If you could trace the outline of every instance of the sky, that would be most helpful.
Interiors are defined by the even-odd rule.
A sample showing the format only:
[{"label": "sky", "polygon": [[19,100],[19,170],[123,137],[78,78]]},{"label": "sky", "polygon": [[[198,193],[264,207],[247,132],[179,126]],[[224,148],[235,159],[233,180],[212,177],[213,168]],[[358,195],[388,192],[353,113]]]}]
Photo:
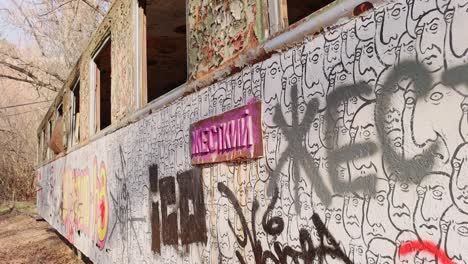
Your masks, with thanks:
[{"label": "sky", "polygon": [[17,46],[22,46],[25,44],[24,41],[25,37],[23,32],[22,30],[12,26],[7,23],[4,18],[8,15],[8,9],[14,8],[14,7],[11,1],[22,1],[20,0],[0,0],[0,38],[6,39],[7,40],[13,44]]}]

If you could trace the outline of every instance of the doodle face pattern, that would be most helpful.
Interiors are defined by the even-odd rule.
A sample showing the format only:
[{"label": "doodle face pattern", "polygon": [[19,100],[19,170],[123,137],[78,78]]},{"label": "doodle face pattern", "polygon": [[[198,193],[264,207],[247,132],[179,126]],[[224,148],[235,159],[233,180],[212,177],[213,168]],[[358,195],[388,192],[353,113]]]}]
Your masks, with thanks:
[{"label": "doodle face pattern", "polygon": [[[438,248],[455,264],[468,264],[468,103],[468,81],[462,78],[468,75],[468,0],[397,0],[382,4],[363,15],[342,21],[294,45],[211,85],[177,100],[137,122],[129,125],[39,169],[38,181],[41,188],[39,211],[60,231],[105,263],[253,263],[328,263],[382,264],[443,263],[433,254],[420,249],[402,256],[398,248],[408,242],[424,241]],[[200,184],[184,172],[191,171],[190,125],[248,103],[253,99],[262,100],[264,156],[256,160],[204,165]],[[95,155],[106,164],[106,185],[101,194],[110,198],[106,207],[108,232],[106,244],[78,235],[79,226],[60,217],[60,201],[72,194],[62,196],[60,169],[74,159],[84,166]],[[125,153],[125,165],[120,158],[120,147]],[[157,173],[147,168],[157,163]]]}]

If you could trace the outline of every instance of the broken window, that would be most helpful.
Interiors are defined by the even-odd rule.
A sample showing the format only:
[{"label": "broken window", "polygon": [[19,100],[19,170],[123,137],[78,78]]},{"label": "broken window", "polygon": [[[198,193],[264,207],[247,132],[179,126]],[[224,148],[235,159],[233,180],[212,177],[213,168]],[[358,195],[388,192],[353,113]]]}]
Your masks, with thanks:
[{"label": "broken window", "polygon": [[98,51],[94,58],[95,70],[94,80],[95,82],[95,119],[96,131],[102,130],[107,127],[111,124],[111,41],[109,37]]},{"label": "broken window", "polygon": [[55,154],[58,154],[65,151],[65,143],[63,129],[63,104],[60,104],[57,109],[55,113],[55,120],[53,128],[51,133],[51,137],[49,145]]},{"label": "broken window", "polygon": [[145,32],[143,36],[144,45],[146,45],[146,70],[147,82],[145,91],[143,91],[143,96],[149,102],[166,93],[186,82],[187,78],[186,23],[186,17],[185,0],[175,0],[171,1],[145,1],[144,6],[144,20],[146,24],[143,22]]},{"label": "broken window", "polygon": [[72,146],[78,143],[79,143],[80,137],[80,126],[79,128],[80,122],[80,81],[78,80],[75,84],[71,92],[71,100],[70,111],[71,115],[70,124],[70,146]]}]

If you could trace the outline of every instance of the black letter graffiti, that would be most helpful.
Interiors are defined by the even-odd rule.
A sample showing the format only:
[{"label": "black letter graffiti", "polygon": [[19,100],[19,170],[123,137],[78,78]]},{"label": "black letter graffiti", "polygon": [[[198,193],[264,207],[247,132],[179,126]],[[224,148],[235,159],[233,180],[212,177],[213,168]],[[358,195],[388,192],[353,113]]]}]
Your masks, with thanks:
[{"label": "black letter graffiti", "polygon": [[[151,199],[152,210],[151,211],[151,216],[152,238],[152,245],[151,247],[154,252],[160,253],[160,247],[161,243],[160,236],[160,230],[159,207],[159,202],[156,202]],[[158,169],[157,165],[151,165],[149,168],[150,191],[150,197],[155,196],[158,191]]]},{"label": "black letter graffiti", "polygon": [[[167,177],[158,180],[158,165],[152,165],[149,167],[150,197],[152,206],[151,213],[152,243],[152,251],[156,252],[160,254],[161,250],[161,231],[162,233],[162,243],[165,245],[178,245],[180,240],[182,245],[200,242],[206,243],[207,239],[207,231],[205,218],[206,210],[204,203],[203,189],[201,175],[201,170],[197,168],[177,174],[177,182],[179,189],[179,204],[177,204],[175,177]],[[159,204],[161,204],[161,217],[160,212]],[[179,231],[179,218],[180,220],[180,234]]]},{"label": "black letter graffiti", "polygon": [[179,185],[180,201],[179,200],[180,215],[181,243],[184,245],[196,242],[201,242],[206,243],[207,239],[206,232],[205,209],[201,173],[201,168],[195,168],[189,171],[186,171],[177,175],[177,181]]},{"label": "black letter graffiti", "polygon": [[[172,177],[167,177],[160,180],[160,184],[161,190],[160,192],[161,198],[162,229],[162,237],[164,244],[169,245],[174,245],[178,244],[178,227],[177,223],[178,221],[177,212],[175,206],[176,202],[175,185],[175,179]],[[168,212],[168,208],[172,208],[173,212]]]},{"label": "black letter graffiti", "polygon": [[[235,231],[230,220],[228,220],[229,227],[236,237],[237,241],[241,247],[245,249],[248,241],[251,244],[255,259],[255,263],[262,264],[272,262],[278,264],[286,264],[290,258],[295,263],[300,263],[301,259],[305,264],[313,263],[314,259],[317,259],[319,264],[322,264],[325,256],[331,256],[340,259],[347,264],[352,263],[346,255],[340,248],[338,244],[328,231],[318,215],[314,214],[312,219],[320,239],[320,245],[315,249],[310,235],[307,230],[303,229],[299,230],[301,250],[296,250],[289,246],[283,246],[278,242],[273,242],[274,253],[269,250],[263,250],[261,243],[256,237],[255,220],[255,216],[258,209],[258,201],[254,199],[252,208],[252,229],[250,230],[240,205],[234,193],[230,190],[222,183],[218,183],[218,190],[232,203],[241,222],[242,228],[243,236],[238,236]],[[268,220],[268,216],[274,208],[278,198],[278,189],[276,188],[271,202],[262,219],[262,226],[268,235],[275,236],[281,234],[284,228],[284,221],[279,217],[272,217]],[[236,251],[236,255],[240,263],[246,263],[240,251]],[[326,242],[332,245],[325,245]]]}]

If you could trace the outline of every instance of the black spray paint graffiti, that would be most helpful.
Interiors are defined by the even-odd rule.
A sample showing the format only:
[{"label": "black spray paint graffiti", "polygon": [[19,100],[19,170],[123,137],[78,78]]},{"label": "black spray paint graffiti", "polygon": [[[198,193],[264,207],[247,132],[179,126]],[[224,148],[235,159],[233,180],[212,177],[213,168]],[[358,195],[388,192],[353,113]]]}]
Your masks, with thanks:
[{"label": "black spray paint graffiti", "polygon": [[181,245],[186,245],[199,242],[206,243],[207,239],[207,231],[205,217],[206,212],[204,203],[202,182],[201,175],[201,170],[197,168],[177,174],[177,181],[179,198],[177,206],[176,187],[176,182],[174,177],[167,177],[159,179],[157,165],[151,165],[149,168],[149,174],[151,202],[152,249],[154,252],[161,253],[161,244],[168,245],[178,245],[180,240]]},{"label": "black spray paint graffiti", "polygon": [[[439,142],[426,142],[420,154],[408,159],[395,151],[385,130],[385,115],[390,103],[389,97],[393,94],[393,87],[402,80],[409,79],[413,82],[413,89],[414,97],[407,100],[407,104],[414,104],[420,98],[425,96],[434,85],[429,70],[422,65],[415,62],[403,62],[396,66],[381,89],[376,95],[376,99],[370,100],[364,106],[370,103],[376,103],[375,112],[376,128],[378,133],[379,145],[373,142],[359,143],[354,142],[337,150],[333,148],[328,149],[328,158],[329,164],[328,168],[333,190],[329,190],[325,187],[319,171],[306,149],[304,142],[308,131],[318,111],[318,100],[314,99],[309,102],[301,123],[299,121],[297,85],[293,85],[291,89],[291,98],[292,126],[288,125],[279,105],[276,106],[273,120],[279,126],[288,142],[288,146],[279,159],[276,168],[272,173],[268,191],[271,196],[276,187],[276,182],[282,168],[290,158],[294,167],[292,171],[294,182],[299,182],[299,165],[302,165],[311,181],[314,189],[319,197],[326,205],[330,204],[332,193],[342,194],[361,191],[368,194],[375,194],[375,174],[364,175],[349,182],[342,181],[339,176],[338,169],[339,164],[369,157],[381,149],[386,163],[393,179],[399,182],[413,182],[418,183],[431,170],[437,155]],[[337,110],[339,104],[354,96],[370,95],[373,89],[366,83],[362,82],[354,85],[338,87],[328,95],[326,113],[326,131],[334,130],[333,111]],[[468,79],[457,76],[468,71],[468,66],[460,66],[448,71],[443,74],[444,85],[451,85],[463,83],[468,84]],[[333,145],[330,138],[326,138],[325,145]],[[298,201],[297,191],[295,197]]]},{"label": "black spray paint graffiti", "polygon": [[[227,186],[222,183],[218,183],[218,189],[232,204],[241,222],[243,236],[237,235],[232,223],[229,219],[228,223],[229,227],[236,237],[238,245],[245,249],[249,241],[252,248],[255,260],[255,263],[287,263],[291,260],[295,263],[300,263],[301,260],[304,263],[312,263],[317,259],[319,264],[323,263],[326,256],[330,256],[339,259],[344,263],[348,264],[352,263],[345,253],[340,249],[339,245],[329,232],[317,214],[312,214],[312,221],[318,233],[319,241],[319,245],[315,248],[310,232],[302,228],[299,233],[300,250],[296,250],[289,246],[283,246],[277,241],[273,244],[274,254],[271,250],[263,249],[261,241],[257,238],[256,225],[255,221],[256,217],[256,213],[259,207],[258,201],[254,197],[252,208],[252,225],[251,230],[248,225],[239,202],[234,194]],[[272,200],[262,218],[262,226],[267,235],[277,236],[284,231],[284,220],[279,216],[269,217],[276,204],[278,197],[278,188],[274,192]],[[236,255],[240,263],[244,264],[246,263],[240,251],[236,250]]]},{"label": "black spray paint graffiti", "polygon": [[[127,255],[127,250],[129,247],[130,230],[133,233],[134,237],[138,237],[134,222],[146,222],[146,217],[136,217],[132,216],[132,206],[130,198],[130,193],[128,187],[128,182],[127,163],[121,146],[119,146],[120,160],[120,169],[116,169],[115,177],[117,181],[117,192],[110,192],[110,196],[114,210],[115,219],[116,219],[112,227],[109,235],[109,239],[112,238],[117,227],[122,243],[121,255],[123,256]],[[142,253],[140,242],[136,238],[137,245],[140,253]]]}]

